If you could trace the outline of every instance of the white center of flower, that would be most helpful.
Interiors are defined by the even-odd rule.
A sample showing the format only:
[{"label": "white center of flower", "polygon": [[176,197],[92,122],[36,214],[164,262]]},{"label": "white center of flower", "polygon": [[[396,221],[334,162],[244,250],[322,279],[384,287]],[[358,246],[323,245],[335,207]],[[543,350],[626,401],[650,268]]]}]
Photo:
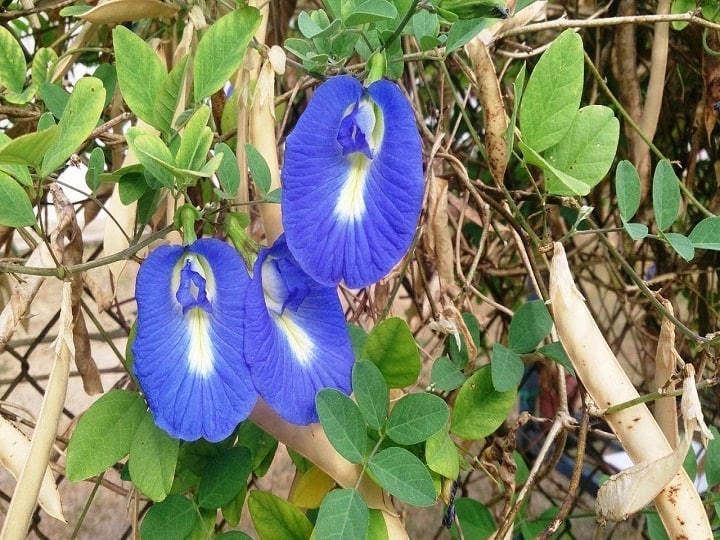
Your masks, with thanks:
[{"label": "white center of flower", "polygon": [[360,153],[354,153],[349,159],[351,166],[348,175],[341,190],[335,206],[335,214],[341,221],[352,223],[361,219],[364,215],[366,210],[365,201],[365,191],[366,179],[372,162],[364,155]]},{"label": "white center of flower", "polygon": [[262,283],[265,302],[272,320],[292,352],[295,359],[303,366],[310,364],[315,352],[315,345],[308,334],[294,321],[295,313],[292,307],[284,307],[289,297],[290,292],[286,283],[279,271],[275,260],[269,256],[264,262],[261,269],[262,275]]},{"label": "white center of flower", "polygon": [[189,344],[188,359],[190,372],[205,378],[211,376],[214,372],[214,355],[211,340],[209,334],[209,314],[201,308],[195,307],[186,315],[187,328],[189,339]]},{"label": "white center of flower", "polygon": [[294,356],[302,366],[306,366],[310,364],[314,355],[315,345],[305,331],[299,325],[295,323],[290,315],[286,314],[280,316],[273,316],[278,328],[285,339]]}]

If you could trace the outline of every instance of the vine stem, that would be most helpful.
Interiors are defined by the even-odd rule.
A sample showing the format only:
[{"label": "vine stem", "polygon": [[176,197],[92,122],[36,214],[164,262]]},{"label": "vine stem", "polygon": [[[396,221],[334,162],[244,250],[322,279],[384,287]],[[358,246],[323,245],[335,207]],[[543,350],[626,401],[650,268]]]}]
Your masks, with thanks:
[{"label": "vine stem", "polygon": [[142,249],[148,246],[157,240],[163,238],[170,232],[178,228],[174,225],[170,225],[152,234],[135,244],[117,253],[91,261],[74,265],[66,266],[59,266],[54,268],[42,267],[29,267],[21,264],[7,263],[0,262],[0,273],[12,273],[30,275],[56,277],[59,279],[63,279],[68,276],[95,268],[101,267],[111,263],[129,259]]},{"label": "vine stem", "polygon": [[720,25],[697,16],[695,11],[685,13],[642,15],[611,17],[599,19],[587,19],[583,20],[562,18],[515,28],[510,28],[503,32],[498,32],[497,39],[550,30],[561,30],[571,28],[595,28],[630,24],[676,22],[684,22],[693,23],[709,29],[720,30]]}]

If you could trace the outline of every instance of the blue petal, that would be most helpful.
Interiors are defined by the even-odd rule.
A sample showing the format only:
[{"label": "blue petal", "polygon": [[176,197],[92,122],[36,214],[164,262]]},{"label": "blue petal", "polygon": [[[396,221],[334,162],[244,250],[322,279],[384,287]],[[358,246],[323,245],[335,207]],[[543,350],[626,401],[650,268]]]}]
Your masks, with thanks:
[{"label": "blue petal", "polygon": [[[349,394],[351,390],[351,375],[354,358],[342,308],[335,288],[321,285],[305,274],[296,263],[281,236],[271,249],[262,250],[255,264],[253,278],[247,295],[246,342],[246,356],[253,381],[261,397],[285,419],[292,423],[306,425],[318,419],[314,398],[319,390],[330,387]],[[297,291],[304,292],[301,300],[296,306],[286,301],[291,296],[297,297]]]},{"label": "blue petal", "polygon": [[316,280],[327,285],[334,285],[343,280],[351,288],[367,286],[385,276],[402,257],[411,245],[422,204],[424,186],[421,143],[412,109],[399,88],[394,83],[383,80],[372,83],[366,93],[359,82],[349,76],[339,76],[329,80],[319,87],[287,140],[283,173],[283,222],[289,247],[301,267]]},{"label": "blue petal", "polygon": [[157,424],[173,437],[190,441],[203,437],[212,442],[220,441],[230,435],[237,425],[248,416],[257,398],[243,355],[243,339],[244,299],[250,280],[243,261],[235,250],[218,239],[200,239],[187,248],[176,246],[161,246],[151,253],[141,266],[137,277],[136,294],[138,308],[137,335],[132,347],[135,360],[133,370],[142,388]]}]

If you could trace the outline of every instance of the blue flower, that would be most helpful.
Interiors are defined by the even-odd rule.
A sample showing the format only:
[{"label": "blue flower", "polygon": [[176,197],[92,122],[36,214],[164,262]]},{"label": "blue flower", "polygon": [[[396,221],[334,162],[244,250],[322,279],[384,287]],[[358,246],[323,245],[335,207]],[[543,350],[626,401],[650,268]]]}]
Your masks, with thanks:
[{"label": "blue flower", "polygon": [[287,138],[283,172],[283,221],[288,246],[301,268],[316,280],[327,285],[337,285],[342,279],[349,287],[358,288],[372,284],[387,274],[411,246],[422,204],[424,187],[421,143],[412,108],[398,86],[387,80],[376,81],[365,90],[359,82],[348,76],[338,76],[319,86],[293,131]]},{"label": "blue flower", "polygon": [[254,266],[253,276],[247,297],[245,356],[250,368],[252,379],[261,397],[285,419],[292,423],[305,425],[318,420],[314,397],[321,388],[332,387],[349,394],[351,390],[351,374],[354,358],[343,311],[335,288],[319,284],[304,272],[298,265],[281,235],[272,248],[261,251]]},{"label": "blue flower", "polygon": [[250,279],[241,256],[230,246],[216,239],[200,239],[188,246],[161,246],[149,255],[141,266],[137,277],[136,294],[138,309],[137,334],[132,348],[134,356],[133,370],[144,393],[157,425],[176,438],[191,441],[202,437],[214,443],[229,436],[240,422],[248,416],[257,398],[243,354],[243,321],[245,314],[244,298]]}]

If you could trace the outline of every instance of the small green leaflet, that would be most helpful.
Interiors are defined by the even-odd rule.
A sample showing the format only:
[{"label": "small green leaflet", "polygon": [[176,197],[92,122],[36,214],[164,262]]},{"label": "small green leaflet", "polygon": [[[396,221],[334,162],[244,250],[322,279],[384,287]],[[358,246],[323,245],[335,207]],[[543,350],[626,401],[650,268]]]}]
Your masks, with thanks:
[{"label": "small green leaflet", "polygon": [[262,155],[253,145],[246,143],[245,146],[245,152],[249,169],[253,179],[260,192],[263,196],[267,194],[271,184],[271,172],[265,159]]},{"label": "small green leaflet", "polygon": [[0,224],[9,227],[21,227],[33,225],[35,222],[35,217],[32,206],[27,194],[21,185],[14,179],[0,170]]},{"label": "small green leaflet", "polygon": [[163,501],[153,505],[146,514],[140,528],[142,540],[167,540],[171,538],[185,538],[190,534],[199,518],[197,507],[190,499],[178,494],[174,494],[169,496]]},{"label": "small green leaflet", "polygon": [[365,540],[368,533],[370,517],[368,507],[358,492],[353,489],[338,489],[329,493],[322,502],[317,518],[315,530],[315,537],[330,540]]},{"label": "small green leaflet", "polygon": [[641,200],[641,185],[639,175],[635,167],[630,161],[622,160],[617,164],[615,183],[618,207],[621,217],[628,222],[636,213],[639,208]]},{"label": "small green leaflet", "polygon": [[306,540],[310,537],[313,527],[308,518],[298,509],[290,503],[268,492],[256,490],[252,490],[248,497],[248,507],[252,521],[260,538],[270,540]]},{"label": "small green leaflet", "polygon": [[372,456],[368,465],[368,470],[377,483],[391,494],[409,504],[420,507],[434,506],[436,500],[435,487],[431,476],[424,464],[412,453],[402,447],[389,447]]},{"label": "small green leaflet", "polygon": [[714,250],[720,250],[720,217],[716,216],[706,218],[697,224],[689,235],[689,239],[695,248]]},{"label": "small green leaflet", "polygon": [[393,440],[402,445],[413,445],[424,441],[445,427],[449,418],[449,412],[446,402],[437,396],[429,393],[410,393],[398,400],[392,409],[387,423],[386,434]]},{"label": "small green leaflet", "polygon": [[130,448],[129,459],[129,471],[132,481],[138,489],[152,500],[157,502],[165,499],[170,492],[174,478],[179,448],[179,441],[171,437],[164,431],[156,425],[150,412],[148,410],[135,432]]},{"label": "small green leaflet", "polygon": [[359,464],[364,460],[367,447],[367,434],[363,417],[359,408],[348,396],[335,389],[325,388],[316,394],[316,404],[321,425],[333,447],[346,459],[352,463]]},{"label": "small green leaflet", "polygon": [[0,86],[4,86],[11,91],[17,93],[21,93],[25,82],[26,74],[26,66],[23,51],[17,39],[13,33],[4,26],[0,26],[0,53]]},{"label": "small green leaflet", "polygon": [[652,190],[653,196],[653,208],[659,231],[666,231],[674,222],[678,214],[681,196],[680,193],[679,181],[676,176],[669,161],[665,160],[661,160],[657,165],[654,173]]}]

